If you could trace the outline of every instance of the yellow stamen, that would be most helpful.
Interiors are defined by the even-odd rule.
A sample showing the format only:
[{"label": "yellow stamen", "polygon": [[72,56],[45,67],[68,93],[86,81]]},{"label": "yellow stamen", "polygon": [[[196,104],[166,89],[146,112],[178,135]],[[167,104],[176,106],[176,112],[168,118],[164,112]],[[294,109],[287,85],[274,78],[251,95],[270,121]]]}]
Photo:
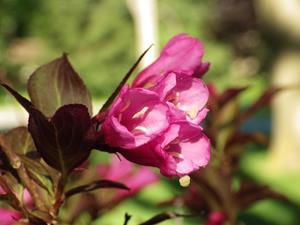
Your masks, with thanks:
[{"label": "yellow stamen", "polygon": [[156,84],[152,82],[151,82],[147,82],[144,86],[144,88],[145,88],[147,89],[152,87]]},{"label": "yellow stamen", "polygon": [[128,100],[120,110],[119,112],[123,112],[130,106],[131,102]]},{"label": "yellow stamen", "polygon": [[148,132],[147,128],[146,128],[142,126],[138,126],[134,128],[131,132],[136,135],[141,134],[146,134]]},{"label": "yellow stamen", "polygon": [[169,152],[170,155],[177,158],[182,159],[184,158],[182,154],[178,152]]},{"label": "yellow stamen", "polygon": [[183,187],[188,187],[190,184],[190,177],[187,175],[184,176],[179,179],[180,186],[181,185]]},{"label": "yellow stamen", "polygon": [[187,112],[191,119],[192,118],[193,119],[197,116],[198,112],[199,111],[197,106],[193,106],[192,109]]},{"label": "yellow stamen", "polygon": [[137,118],[144,116],[144,114],[148,111],[149,107],[146,106],[141,109],[141,110],[134,114],[132,118],[134,119]]}]

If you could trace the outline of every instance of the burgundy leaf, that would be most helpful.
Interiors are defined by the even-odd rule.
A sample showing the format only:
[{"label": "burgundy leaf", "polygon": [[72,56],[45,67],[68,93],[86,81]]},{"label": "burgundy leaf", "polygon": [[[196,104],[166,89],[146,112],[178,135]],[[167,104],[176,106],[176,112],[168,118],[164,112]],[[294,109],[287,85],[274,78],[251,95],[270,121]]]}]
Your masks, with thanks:
[{"label": "burgundy leaf", "polygon": [[241,113],[240,114],[237,118],[238,123],[241,124],[257,112],[257,111],[266,106],[269,105],[273,97],[279,92],[285,89],[281,87],[272,87],[274,88],[270,88],[263,93],[248,109]]},{"label": "burgundy leaf", "polygon": [[67,198],[79,193],[92,191],[101,188],[115,188],[127,190],[131,190],[128,187],[121,183],[116,182],[109,180],[96,180],[98,181],[94,181],[89,184],[76,187],[66,192],[65,195]]},{"label": "burgundy leaf", "polygon": [[239,88],[230,88],[226,90],[220,95],[218,97],[218,102],[220,106],[223,106],[224,105],[235,98],[249,87],[241,87]]},{"label": "burgundy leaf", "polygon": [[31,134],[38,151],[47,164],[60,171],[64,176],[74,168],[78,166],[87,159],[94,144],[93,136],[90,133],[92,125],[91,119],[86,106],[79,104],[73,104],[60,107],[50,121],[37,109],[33,106],[31,102],[19,94],[7,85],[1,84],[2,86],[6,88],[27,111],[30,115],[28,129]]},{"label": "burgundy leaf", "polygon": [[72,67],[65,53],[60,58],[56,59],[49,63],[38,68],[31,76],[28,82],[28,90],[31,100],[35,107],[43,113],[47,117],[53,116],[57,109],[63,105],[72,104],[82,104],[86,106],[90,114],[92,113],[91,98],[89,93],[86,87],[80,77]]},{"label": "burgundy leaf", "polygon": [[85,161],[89,155],[93,142],[87,139],[86,136],[91,126],[91,120],[87,109],[84,105],[76,104],[72,104],[70,105],[66,105],[58,109],[54,116],[53,116],[49,122],[41,113],[38,117],[34,116],[30,116],[29,123],[29,130],[33,137],[36,146],[42,157],[49,165],[65,174],[69,173],[73,169]]},{"label": "burgundy leaf", "polygon": [[270,198],[289,202],[291,203],[289,199],[284,195],[271,189],[270,187],[266,186],[261,186],[254,183],[248,180],[244,181],[243,182],[240,189],[238,193],[236,193],[235,198],[241,210],[242,209],[247,208],[247,207],[260,200]]},{"label": "burgundy leaf", "polygon": [[227,142],[226,145],[225,149],[229,149],[231,146],[239,144],[240,145],[242,145],[250,143],[255,143],[265,145],[268,143],[268,137],[264,134],[259,132],[251,133],[244,133],[237,131],[239,132],[234,133]]}]

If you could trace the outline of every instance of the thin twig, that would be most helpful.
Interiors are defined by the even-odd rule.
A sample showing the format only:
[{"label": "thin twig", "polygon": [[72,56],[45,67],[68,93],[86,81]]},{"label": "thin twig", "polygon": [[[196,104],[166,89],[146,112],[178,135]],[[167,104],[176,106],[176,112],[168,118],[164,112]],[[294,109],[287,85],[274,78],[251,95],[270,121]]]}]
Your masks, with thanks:
[{"label": "thin twig", "polygon": [[128,223],[132,216],[127,213],[125,213],[125,220],[123,225],[128,225]]}]

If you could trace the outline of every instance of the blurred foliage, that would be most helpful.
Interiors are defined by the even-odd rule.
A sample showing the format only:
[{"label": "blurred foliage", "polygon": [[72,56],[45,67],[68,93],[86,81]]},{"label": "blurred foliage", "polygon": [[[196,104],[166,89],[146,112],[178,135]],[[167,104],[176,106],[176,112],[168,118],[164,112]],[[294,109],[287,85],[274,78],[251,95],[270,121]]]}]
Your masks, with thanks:
[{"label": "blurred foliage", "polygon": [[[136,50],[134,28],[132,18],[126,6],[126,1],[118,0],[87,0],[83,1],[77,0],[62,1],[58,0],[47,1],[31,0],[0,0],[0,79],[11,84],[19,90],[24,89],[27,78],[37,67],[59,56],[64,52],[69,53],[70,59],[91,91],[93,96],[99,99],[104,99],[114,89],[121,77],[125,74],[137,57]],[[204,59],[211,62],[211,67],[204,79],[215,84],[220,89],[230,86],[238,86],[251,85],[248,91],[241,96],[241,103],[244,108],[262,92],[268,79],[269,70],[277,50],[280,46],[265,31],[257,22],[254,11],[254,0],[184,0],[158,0],[160,46],[165,43],[174,35],[181,32],[186,32],[201,39],[205,46],[206,53]],[[146,219],[164,210],[157,207],[158,202],[180,194],[185,191],[182,187],[179,191],[177,184],[164,181],[147,189],[136,198],[131,199],[92,224],[122,224],[124,213],[134,214],[132,223]],[[265,175],[263,163],[265,156],[265,148],[253,153],[259,146],[252,146],[244,152],[241,162],[242,172],[263,184],[268,184],[277,190],[282,192],[300,204],[300,197],[297,184],[291,185],[290,181],[299,180],[299,175],[288,177],[284,175],[275,179],[269,177],[272,171],[266,171]],[[260,202],[241,214],[241,220],[248,224],[298,224],[299,212],[275,201],[268,200]],[[264,121],[270,121],[269,112],[265,112],[262,116]],[[89,215],[82,215],[82,224],[86,224],[89,219]],[[185,224],[199,224],[198,218],[193,218],[194,223],[183,222]],[[2,96],[4,92],[0,92],[0,101],[2,105]],[[175,224],[171,221],[163,224]]]},{"label": "blurred foliage", "polygon": [[[132,18],[126,6],[126,1],[118,0],[107,1],[101,0],[88,0],[84,1],[74,0],[63,2],[59,0],[47,1],[29,0],[25,2],[21,0],[0,0],[0,53],[0,78],[10,82],[19,88],[24,88],[26,79],[38,66],[47,62],[65,52],[69,53],[72,62],[96,97],[101,98],[109,95],[119,80],[127,71],[136,58],[134,28]],[[160,45],[161,46],[174,35],[181,32],[185,32],[200,38],[204,43],[206,52],[205,59],[211,62],[211,68],[205,79],[211,81],[218,80],[217,85],[222,88],[231,85],[242,85],[253,82],[256,74],[265,74],[265,61],[269,59],[270,53],[255,22],[253,4],[250,0],[241,1],[219,0],[210,1],[206,0],[199,1],[195,0],[178,1],[170,0],[158,0],[158,6]]]}]

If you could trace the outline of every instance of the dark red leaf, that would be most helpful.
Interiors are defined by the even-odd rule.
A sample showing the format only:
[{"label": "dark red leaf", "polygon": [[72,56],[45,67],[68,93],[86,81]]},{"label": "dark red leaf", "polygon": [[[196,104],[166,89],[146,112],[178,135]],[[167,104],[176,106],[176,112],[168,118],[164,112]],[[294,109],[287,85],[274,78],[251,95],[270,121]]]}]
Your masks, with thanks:
[{"label": "dark red leaf", "polygon": [[263,93],[250,107],[241,113],[240,114],[237,118],[238,123],[240,124],[247,120],[259,110],[264,107],[269,105],[273,97],[278,93],[283,90],[285,89],[281,87],[272,87],[274,88],[270,88]]},{"label": "dark red leaf", "polygon": [[30,115],[28,128],[31,134],[38,151],[47,164],[60,171],[64,175],[68,174],[72,169],[78,166],[87,159],[94,144],[90,134],[91,127],[91,119],[86,106],[79,104],[73,104],[60,107],[50,121],[37,109],[32,104],[32,103],[12,89],[8,85],[2,84],[17,100],[27,111]]},{"label": "dark red leaf", "polygon": [[284,195],[269,188],[271,187],[258,185],[248,180],[243,181],[243,182],[239,191],[235,196],[236,201],[240,208],[241,209],[247,208],[247,207],[251,205],[257,201],[264,199],[268,199],[268,198],[280,200],[284,201],[289,202],[291,203],[289,199]]},{"label": "dark red leaf", "polygon": [[229,140],[227,141],[225,149],[227,149],[234,145],[242,145],[250,143],[255,143],[264,145],[268,144],[269,139],[268,138],[265,134],[257,132],[253,133],[246,133],[238,132],[234,134],[233,134]]},{"label": "dark red leaf", "polygon": [[249,87],[242,87],[238,88],[230,88],[226,90],[220,95],[218,97],[218,102],[220,106],[222,106],[229,102],[230,101],[234,99],[240,94],[248,88]]},{"label": "dark red leaf", "polygon": [[29,123],[29,130],[33,137],[36,146],[42,157],[49,165],[65,174],[69,173],[73,169],[85,161],[89,155],[92,147],[92,141],[87,139],[86,136],[91,126],[91,120],[87,109],[84,105],[76,104],[71,105],[66,105],[58,109],[54,116],[53,116],[49,122],[41,113],[38,117],[34,116],[30,116]]}]

